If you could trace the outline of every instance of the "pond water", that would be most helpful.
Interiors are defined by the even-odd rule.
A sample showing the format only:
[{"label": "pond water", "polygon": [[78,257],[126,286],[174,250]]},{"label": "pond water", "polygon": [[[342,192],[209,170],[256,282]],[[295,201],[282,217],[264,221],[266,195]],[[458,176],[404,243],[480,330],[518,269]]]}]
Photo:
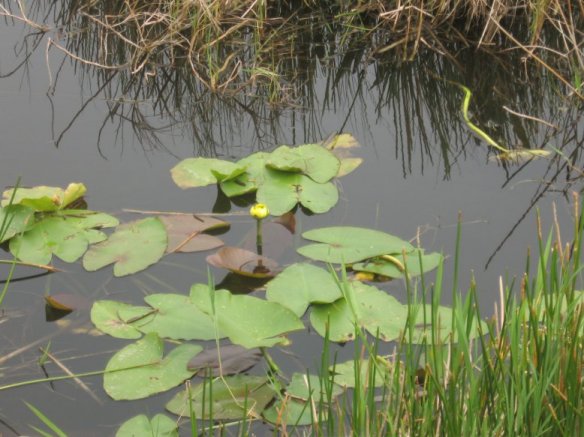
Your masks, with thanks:
[{"label": "pond water", "polygon": [[[107,78],[52,49],[47,57],[42,43],[21,66],[25,54],[14,50],[22,44],[26,29],[14,22],[0,25],[0,185],[7,187],[20,178],[23,185],[65,186],[74,180],[87,184],[89,208],[109,212],[126,220],[138,216],[125,210],[212,212],[217,196],[215,187],[181,191],[170,178],[170,170],[179,160],[196,155],[236,159],[258,150],[271,150],[277,145],[317,142],[337,132],[350,132],[362,145],[355,153],[365,160],[360,168],[340,181],[341,200],[330,213],[311,216],[297,212],[297,233],[278,261],[285,265],[300,259],[293,249],[302,244],[301,231],[331,225],[361,226],[382,230],[409,240],[419,233],[422,246],[430,251],[440,251],[447,255],[445,285],[451,286],[459,211],[463,217],[459,284],[464,293],[474,275],[483,314],[488,317],[498,296],[499,275],[518,276],[523,272],[527,247],[536,248],[535,209],[541,210],[544,232],[551,228],[553,202],[566,240],[571,230],[571,190],[581,190],[579,151],[584,141],[584,125],[578,108],[567,106],[543,77],[526,83],[507,60],[461,50],[456,65],[432,52],[422,52],[414,61],[400,65],[390,58],[360,63],[356,68],[316,68],[307,93],[296,108],[273,107],[244,96],[221,98],[203,94],[199,101],[186,95],[162,111],[157,94],[124,92],[120,75]],[[185,292],[193,282],[207,282],[205,254],[172,255],[146,271],[127,278],[113,278],[111,268],[88,274],[78,265],[55,264],[65,272],[29,278],[38,271],[19,268],[6,296],[1,324],[0,371],[2,384],[44,376],[36,361],[50,340],[52,353],[76,372],[103,369],[110,356],[127,342],[89,335],[88,315],[92,300],[108,298],[140,303],[143,295],[155,292]],[[22,401],[32,403],[72,435],[113,435],[121,422],[138,413],[160,413],[169,393],[130,403],[112,402],[102,390],[100,376],[87,379],[99,403],[70,380],[0,392],[0,434],[30,434],[29,424],[38,422]],[[534,148],[554,146],[573,162],[571,170],[563,158],[535,160],[519,165],[496,162],[488,145],[471,134],[459,111],[463,95],[458,87],[435,78],[446,74],[473,89],[471,109],[482,126],[506,144],[531,144]],[[318,335],[291,334],[292,345],[273,355],[285,372],[316,368],[323,341]],[[44,294],[61,292],[75,294],[85,298],[87,305],[59,322],[45,322]],[[223,237],[227,244],[238,246],[255,227],[254,221],[244,214],[231,217],[234,225]],[[559,129],[512,115],[502,106],[547,120]],[[400,301],[405,302],[404,285],[397,282],[386,286]],[[215,283],[221,282],[226,273],[212,268]],[[339,356],[352,357],[352,347],[340,348]],[[52,375],[61,374],[61,370],[50,364],[46,370]],[[180,90],[180,78],[166,84]],[[23,347],[29,348],[17,354],[8,355]],[[248,210],[234,206],[233,212]]]}]

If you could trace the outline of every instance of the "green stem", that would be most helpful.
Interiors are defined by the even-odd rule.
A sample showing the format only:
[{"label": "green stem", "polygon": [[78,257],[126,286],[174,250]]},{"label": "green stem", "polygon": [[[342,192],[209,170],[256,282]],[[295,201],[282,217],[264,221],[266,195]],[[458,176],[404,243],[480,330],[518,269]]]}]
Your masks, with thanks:
[{"label": "green stem", "polygon": [[262,224],[262,219],[257,219],[256,222],[256,246],[258,255],[262,256],[263,254],[263,245]]}]

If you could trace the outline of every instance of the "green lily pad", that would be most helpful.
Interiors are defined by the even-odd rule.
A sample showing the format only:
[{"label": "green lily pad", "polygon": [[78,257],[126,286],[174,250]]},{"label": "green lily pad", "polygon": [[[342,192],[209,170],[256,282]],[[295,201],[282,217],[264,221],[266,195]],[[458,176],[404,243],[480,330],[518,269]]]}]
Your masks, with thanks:
[{"label": "green lily pad", "polygon": [[191,289],[191,299],[200,310],[214,318],[220,331],[227,336],[234,344],[238,344],[249,349],[257,347],[267,347],[286,342],[283,335],[289,332],[303,329],[304,325],[301,321],[293,312],[277,303],[250,296],[240,295],[232,295],[228,290],[215,290],[211,296],[207,285],[195,284]]},{"label": "green lily pad", "polygon": [[[212,418],[218,420],[233,420],[259,416],[266,406],[276,394],[276,390],[271,386],[267,377],[243,375],[238,375],[219,379],[207,380],[191,388],[191,404],[197,419],[207,420],[211,418],[211,408],[212,410]],[[189,416],[190,411],[188,390],[184,390],[173,397],[166,405],[166,409],[172,413],[181,416]]]},{"label": "green lily pad", "polygon": [[329,150],[317,144],[306,144],[297,147],[281,146],[274,150],[268,158],[266,165],[273,169],[288,172],[300,172],[309,177],[314,181],[321,184],[328,182],[337,175],[340,166],[340,162]]},{"label": "green lily pad", "polygon": [[106,214],[80,211],[79,215],[73,216],[67,215],[49,216],[35,223],[29,230],[22,234],[14,237],[10,240],[10,251],[19,259],[26,262],[42,264],[48,264],[54,254],[65,262],[76,262],[87,250],[89,245],[105,240],[107,236],[94,228],[116,225],[118,220]]},{"label": "green lily pad", "polygon": [[305,263],[297,263],[288,267],[267,284],[267,292],[266,296],[269,301],[277,302],[293,311],[297,316],[302,316],[311,303],[330,303],[335,301],[342,297],[339,287],[330,272],[312,265]]},{"label": "green lily pad", "polygon": [[[300,373],[294,373],[288,386],[286,391],[291,397],[305,401],[310,399],[318,403],[321,399],[324,401],[328,401],[328,397],[324,383],[321,388],[320,378],[315,375],[308,375]],[[331,399],[341,394],[343,390],[339,385],[333,385],[332,388]]]},{"label": "green lily pad", "polygon": [[174,181],[180,188],[187,189],[185,188],[201,187],[218,183],[225,180],[233,179],[245,172],[246,168],[228,161],[211,158],[203,158],[189,158],[182,161],[172,168],[171,174]]},{"label": "green lily pad", "polygon": [[392,278],[402,278],[405,273],[403,266],[407,267],[408,276],[413,277],[432,270],[436,268],[442,262],[443,258],[440,253],[434,253],[426,254],[422,253],[420,266],[419,250],[414,251],[406,254],[405,260],[402,254],[393,254],[392,257],[396,258],[399,264],[390,260],[378,257],[363,263],[357,263],[352,265],[353,270],[358,271],[363,271],[385,276]]},{"label": "green lily pad", "polygon": [[266,163],[270,155],[269,153],[261,152],[257,152],[238,161],[236,165],[247,168],[245,172],[235,178],[225,180],[220,183],[220,187],[224,194],[229,197],[238,196],[255,191],[264,183],[266,172],[267,172]]},{"label": "green lily pad", "polygon": [[347,298],[352,300],[355,312],[354,314],[350,304],[344,297],[330,304],[314,305],[310,317],[310,321],[317,332],[324,337],[326,333],[327,323],[329,327],[329,339],[336,342],[346,342],[354,339],[355,325],[366,330],[373,335],[379,335],[380,340],[389,341],[397,339],[404,328],[407,318],[407,308],[391,296],[375,287],[366,285],[359,282],[351,282],[347,288]]},{"label": "green lily pad", "polygon": [[[382,387],[387,379],[390,371],[389,362],[385,359],[377,356],[376,365],[369,363],[369,359],[366,359],[358,361],[358,368],[360,377],[359,386],[365,386],[370,382],[371,376],[371,372],[375,371],[374,387]],[[355,360],[351,360],[346,362],[335,365],[334,370],[335,374],[334,379],[334,383],[346,388],[353,388],[356,386],[355,377],[356,375]]]},{"label": "green lily pad", "polygon": [[34,223],[34,211],[32,208],[22,205],[10,205],[0,209],[0,243],[8,240],[17,235],[22,233],[30,228]]},{"label": "green lily pad", "polygon": [[162,222],[157,218],[147,218],[140,220],[120,225],[108,240],[92,247],[88,250],[83,259],[83,267],[89,271],[94,271],[114,262],[114,276],[123,276],[138,272],[157,262],[164,255],[167,245],[167,237],[166,230]]},{"label": "green lily pad", "polygon": [[119,315],[120,312],[132,308],[137,308],[132,305],[120,302],[108,300],[101,300],[95,302],[92,307],[90,315],[92,323],[101,331],[114,337],[128,339],[136,339],[141,337],[142,333],[135,327],[123,321]]},{"label": "green lily pad", "polygon": [[414,248],[411,244],[399,238],[383,232],[359,227],[339,227],[318,228],[305,232],[302,236],[306,239],[319,242],[315,244],[311,244],[301,247],[297,251],[302,255],[315,260],[333,263],[353,263],[377,256],[386,254],[401,253],[403,249],[410,253]]},{"label": "green lily pad", "polygon": [[151,308],[144,312],[144,307],[138,307],[122,309],[118,313],[120,318],[143,333],[156,332],[160,337],[178,340],[211,340],[224,337],[220,332],[216,333],[213,321],[208,315],[201,312],[188,296],[168,293],[147,295],[144,299]]},{"label": "green lily pad", "polygon": [[[432,323],[432,305],[412,305],[411,310],[415,314],[414,329],[411,340],[407,332],[402,341],[417,344],[425,343],[431,344],[433,340],[433,335],[437,335],[435,340],[444,343],[454,343],[458,341],[457,329],[454,325],[454,332],[452,328],[453,309],[442,306],[437,307],[436,320]],[[466,335],[468,339],[472,339],[480,335],[480,331],[475,319]],[[480,321],[482,333],[488,332],[486,322]]]},{"label": "green lily pad", "polygon": [[[64,190],[59,187],[39,186],[31,188],[18,188],[14,194],[13,205],[19,204],[30,207],[36,211],[48,212],[63,209],[79,198],[83,197],[87,190],[84,184],[80,183],[72,183]],[[9,202],[12,196],[14,189],[4,191],[3,195],[2,206],[6,206]]]},{"label": "green lily pad", "polygon": [[272,215],[281,215],[289,211],[299,203],[306,208],[315,213],[325,213],[335,206],[338,201],[338,191],[335,185],[331,182],[323,183],[318,183],[303,174],[297,173],[291,173],[269,169],[266,173],[267,178],[257,191],[257,201],[267,205]]},{"label": "green lily pad", "polygon": [[140,399],[166,391],[180,384],[193,376],[194,372],[187,370],[187,362],[203,349],[199,346],[190,344],[184,344],[175,348],[163,358],[164,343],[156,333],[146,334],[142,339],[125,347],[116,353],[108,362],[104,376],[104,390],[115,400],[129,400]]},{"label": "green lily pad", "polygon": [[[282,400],[277,400],[271,407],[264,411],[263,417],[267,421],[279,427],[277,428],[290,426],[292,427],[310,425],[319,421],[319,417],[318,412],[313,419],[312,406],[310,402],[298,401],[287,397]],[[322,420],[326,419],[326,411],[322,411],[320,415]]]},{"label": "green lily pad", "polygon": [[140,414],[128,420],[122,424],[116,433],[116,437],[135,437],[139,436],[158,437],[178,437],[178,426],[176,422],[163,414],[157,414],[151,420],[145,414]]}]

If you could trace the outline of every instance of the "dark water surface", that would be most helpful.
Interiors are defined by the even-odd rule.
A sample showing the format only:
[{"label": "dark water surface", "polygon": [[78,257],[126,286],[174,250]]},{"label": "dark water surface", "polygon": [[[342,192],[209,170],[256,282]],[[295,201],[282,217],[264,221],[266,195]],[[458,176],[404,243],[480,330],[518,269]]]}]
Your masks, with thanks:
[{"label": "dark water surface", "polygon": [[[186,100],[161,116],[154,104],[156,98],[144,98],[109,117],[115,99],[133,99],[111,90],[99,92],[104,78],[66,59],[55,80],[63,56],[54,51],[49,52],[50,75],[42,43],[26,64],[10,76],[0,78],[0,186],[10,186],[21,176],[23,185],[64,186],[73,181],[86,183],[89,208],[119,214],[124,221],[133,216],[122,209],[211,212],[216,198],[216,188],[182,191],[171,181],[169,169],[181,159],[194,156],[242,157],[255,150],[318,141],[338,131],[351,132],[363,146],[356,153],[365,159],[359,170],[341,180],[341,202],[328,214],[309,217],[297,213],[299,231],[330,225],[352,225],[380,229],[410,240],[420,231],[422,246],[430,251],[442,251],[446,256],[446,290],[451,288],[458,211],[463,219],[459,285],[465,290],[474,274],[483,313],[489,317],[498,294],[499,275],[519,276],[524,269],[527,246],[536,249],[535,207],[540,209],[546,233],[552,221],[552,202],[556,202],[559,222],[568,239],[571,229],[569,192],[580,189],[577,172],[566,173],[565,160],[536,160],[521,166],[506,166],[489,159],[493,152],[469,132],[459,112],[462,94],[458,88],[429,76],[427,71],[450,71],[445,61],[433,53],[422,53],[415,62],[400,66],[377,61],[343,73],[332,87],[330,72],[319,70],[312,87],[313,96],[298,109],[265,110],[256,117],[231,101],[210,97],[202,102]],[[60,265],[67,272],[11,283],[4,305],[5,312],[0,320],[0,358],[41,338],[38,344],[0,364],[0,384],[44,377],[36,362],[39,346],[46,346],[51,335],[51,351],[75,372],[103,369],[111,354],[128,342],[89,335],[88,310],[92,301],[103,297],[138,303],[144,294],[168,291],[185,293],[193,282],[207,282],[206,253],[169,256],[157,265],[131,278],[113,279],[110,267],[96,273],[86,273],[78,266]],[[537,88],[525,83],[481,54],[462,53],[458,79],[473,89],[473,108],[483,128],[509,144],[529,142],[533,147],[552,146],[565,151],[577,168],[584,127],[575,108],[567,107],[542,80]],[[39,424],[22,401],[33,403],[71,435],[113,435],[120,423],[138,413],[157,414],[172,393],[130,403],[109,401],[101,386],[101,377],[86,379],[101,403],[94,400],[70,381],[38,385],[0,392],[0,435],[31,434],[28,424]],[[323,341],[317,336],[296,333],[288,350],[297,357],[275,351],[274,356],[285,372],[316,368]],[[66,317],[65,324],[44,322],[44,293],[72,292],[87,297],[88,307]],[[24,58],[13,50],[22,41],[23,29],[18,25],[0,24],[0,74],[5,75]],[[228,244],[238,245],[255,226],[246,216],[235,216],[233,229],[224,237]],[[509,116],[502,104],[561,125],[557,133],[540,124]],[[403,284],[396,283],[386,287],[404,302]],[[136,115],[139,110],[142,126],[120,118],[120,113]],[[290,247],[281,261],[288,264],[298,258]],[[340,355],[353,356],[352,347],[340,348]],[[17,279],[36,272],[18,269]],[[216,283],[221,281],[225,273],[213,270]],[[63,372],[50,364],[48,374],[57,375]],[[147,132],[143,127],[147,122],[158,128]],[[55,95],[46,95],[53,79]],[[302,243],[298,234],[294,244]]]}]

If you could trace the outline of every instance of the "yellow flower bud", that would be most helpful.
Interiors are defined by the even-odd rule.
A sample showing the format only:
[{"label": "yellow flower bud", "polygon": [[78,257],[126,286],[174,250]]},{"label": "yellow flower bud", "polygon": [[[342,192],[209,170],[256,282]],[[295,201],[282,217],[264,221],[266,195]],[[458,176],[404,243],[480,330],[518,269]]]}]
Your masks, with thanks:
[{"label": "yellow flower bud", "polygon": [[250,215],[256,219],[261,220],[268,216],[270,213],[268,208],[266,204],[261,203],[257,203],[250,208]]}]

